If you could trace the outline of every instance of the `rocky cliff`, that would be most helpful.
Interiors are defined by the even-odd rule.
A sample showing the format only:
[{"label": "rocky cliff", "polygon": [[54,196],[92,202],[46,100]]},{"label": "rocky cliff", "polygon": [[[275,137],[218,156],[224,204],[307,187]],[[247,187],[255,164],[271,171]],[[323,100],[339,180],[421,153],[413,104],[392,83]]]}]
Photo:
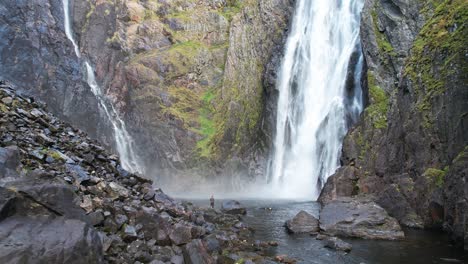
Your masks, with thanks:
[{"label": "rocky cliff", "polygon": [[367,0],[362,15],[361,36],[368,69],[367,80],[369,104],[362,115],[360,123],[346,136],[343,149],[342,163],[345,167],[339,170],[328,182],[321,196],[322,201],[342,196],[349,196],[361,194],[374,196],[375,200],[404,225],[412,227],[443,228],[449,232],[457,243],[467,245],[468,186],[466,182],[467,169],[468,119],[467,38],[468,2],[461,0],[431,1]]},{"label": "rocky cliff", "polygon": [[[158,176],[194,168],[204,168],[202,174],[206,174],[206,168],[222,167],[225,160],[248,160],[247,157],[264,157],[256,151],[264,149],[267,138],[262,131],[265,117],[271,115],[264,106],[267,93],[263,85],[266,69],[276,51],[281,49],[293,3],[291,0],[257,1],[217,0],[189,1],[94,1],[75,0],[69,2],[73,33],[81,52],[94,66],[98,82],[127,124],[127,128],[136,141],[137,151],[148,171],[158,171]],[[64,14],[61,0],[42,1],[12,1],[0,4],[0,17],[4,25],[0,33],[7,42],[0,43],[0,75],[16,84],[18,88],[40,98],[49,104],[54,113],[80,127],[110,147],[114,145],[110,124],[99,110],[96,101],[82,77],[84,68],[74,54],[73,47],[64,34]],[[195,169],[190,174],[197,174]]]}]

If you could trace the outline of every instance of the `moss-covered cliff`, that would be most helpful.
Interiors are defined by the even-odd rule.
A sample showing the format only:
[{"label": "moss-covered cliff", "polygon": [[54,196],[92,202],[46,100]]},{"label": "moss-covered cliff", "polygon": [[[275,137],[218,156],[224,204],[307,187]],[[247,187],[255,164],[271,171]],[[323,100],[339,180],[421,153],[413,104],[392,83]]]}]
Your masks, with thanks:
[{"label": "moss-covered cliff", "polygon": [[[355,194],[370,194],[394,216],[407,226],[443,228],[452,233],[455,241],[466,244],[466,218],[468,196],[465,177],[468,166],[464,158],[468,141],[467,124],[468,95],[467,82],[467,36],[468,2],[462,0],[410,1],[367,0],[362,17],[361,36],[368,69],[367,79],[369,94],[369,105],[364,112],[360,124],[349,133],[345,140],[342,161],[344,165],[354,167],[358,178],[354,183]],[[337,177],[345,180],[350,177],[342,177],[340,173]],[[330,181],[335,186],[341,182]]]},{"label": "moss-covered cliff", "polygon": [[117,1],[75,1],[74,13],[76,30],[80,35],[82,50],[91,57],[95,64],[98,77],[126,120],[134,135],[146,162],[151,169],[157,168],[160,173],[166,170],[184,170],[199,167],[219,167],[228,159],[246,157],[261,146],[251,146],[261,135],[260,131],[264,110],[264,91],[262,83],[266,65],[270,60],[274,45],[282,45],[283,35],[287,28],[292,2],[286,0],[264,1],[174,1],[170,2],[152,1]]}]

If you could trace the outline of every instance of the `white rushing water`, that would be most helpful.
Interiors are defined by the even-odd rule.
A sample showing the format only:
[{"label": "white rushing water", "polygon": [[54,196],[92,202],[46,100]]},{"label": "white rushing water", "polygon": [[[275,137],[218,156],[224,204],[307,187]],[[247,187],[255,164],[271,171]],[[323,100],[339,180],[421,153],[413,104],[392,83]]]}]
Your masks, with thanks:
[{"label": "white rushing water", "polygon": [[[139,159],[134,150],[134,142],[127,130],[124,121],[119,117],[118,113],[110,101],[106,98],[97,82],[93,68],[87,60],[83,60],[86,71],[86,80],[93,94],[94,94],[98,101],[100,108],[111,123],[113,131],[117,151],[120,157],[121,163],[124,169],[134,173],[142,173],[143,171]],[[77,57],[81,59],[79,48],[73,36],[69,12],[69,0],[62,0],[64,11],[65,32],[67,37],[73,45]]]},{"label": "white rushing water", "polygon": [[[281,198],[297,198],[316,199],[327,178],[336,171],[339,165],[343,139],[352,120],[356,120],[362,109],[362,94],[360,84],[360,78],[362,66],[362,55],[360,49],[359,29],[360,15],[364,0],[297,0],[292,26],[278,78],[277,88],[279,92],[274,150],[269,171],[269,180],[276,197]],[[354,71],[351,75],[355,77],[353,92],[347,92],[346,83],[349,68]],[[350,64],[352,54],[357,52],[358,58]]]}]

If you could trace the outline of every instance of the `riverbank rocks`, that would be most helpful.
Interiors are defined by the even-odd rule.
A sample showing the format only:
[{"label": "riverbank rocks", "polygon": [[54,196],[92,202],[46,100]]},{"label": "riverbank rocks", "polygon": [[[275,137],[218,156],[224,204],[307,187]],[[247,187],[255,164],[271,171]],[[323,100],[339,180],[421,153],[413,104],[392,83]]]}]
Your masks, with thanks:
[{"label": "riverbank rocks", "polygon": [[285,226],[287,228],[288,232],[296,234],[299,233],[317,233],[319,230],[319,222],[315,217],[308,213],[304,211],[300,211],[293,219],[286,221]]},{"label": "riverbank rocks", "polygon": [[237,214],[244,215],[247,213],[246,208],[242,206],[240,202],[233,200],[228,200],[230,201],[225,201],[222,203],[221,210],[226,213],[231,214]]},{"label": "riverbank rocks", "polygon": [[386,211],[370,199],[365,197],[354,198],[340,198],[325,204],[320,215],[320,227],[324,233],[333,236],[354,237],[358,238],[371,239],[398,240],[404,238],[404,234],[396,219],[389,216]]},{"label": "riverbank rocks", "polygon": [[62,122],[45,110],[44,105],[18,94],[12,89],[2,86],[0,81],[0,101],[4,98],[11,98],[11,104],[0,103],[0,263],[154,263],[176,264],[189,263],[214,263],[224,254],[248,252],[243,260],[262,259],[271,259],[254,250],[251,230],[242,223],[239,215],[226,214],[210,208],[198,208],[187,202],[180,203],[153,186],[152,181],[126,171],[120,163],[118,157],[109,153],[97,142],[89,138],[85,133]]}]

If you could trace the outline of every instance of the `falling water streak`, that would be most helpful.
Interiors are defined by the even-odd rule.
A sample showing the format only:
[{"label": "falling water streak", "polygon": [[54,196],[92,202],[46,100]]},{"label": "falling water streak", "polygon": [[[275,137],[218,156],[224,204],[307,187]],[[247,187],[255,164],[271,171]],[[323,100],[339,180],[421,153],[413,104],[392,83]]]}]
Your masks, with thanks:
[{"label": "falling water streak", "polygon": [[[359,81],[362,67],[362,57],[359,41],[359,19],[364,0],[337,0],[321,1],[299,0],[296,4],[296,12],[293,20],[291,32],[287,42],[285,54],[280,70],[277,89],[279,90],[276,131],[273,156],[269,170],[269,181],[277,197],[288,198],[301,198],[316,199],[326,179],[338,168],[343,139],[348,129],[347,116],[355,121],[362,110],[362,93]],[[360,52],[354,74],[354,91],[352,100],[347,100],[346,83],[348,67],[353,52]]]},{"label": "falling water streak", "polygon": [[63,0],[64,17],[64,21],[65,33],[67,37],[71,42],[74,47],[75,53],[78,58],[82,57],[81,56],[78,45],[76,43],[73,37],[71,26],[69,11],[69,0]]},{"label": "falling water streak", "polygon": [[[111,122],[114,134],[117,151],[119,154],[123,168],[134,173],[142,173],[142,167],[134,150],[134,142],[126,129],[125,123],[119,116],[116,110],[111,102],[105,103],[108,101],[102,91],[96,80],[93,68],[88,61],[84,60],[84,64],[86,68],[86,80],[92,92],[98,100],[99,105],[109,120]],[[65,33],[68,39],[70,40],[74,47],[76,56],[81,59],[79,48],[73,36],[69,13],[69,0],[62,0],[63,4],[64,12]]]}]

